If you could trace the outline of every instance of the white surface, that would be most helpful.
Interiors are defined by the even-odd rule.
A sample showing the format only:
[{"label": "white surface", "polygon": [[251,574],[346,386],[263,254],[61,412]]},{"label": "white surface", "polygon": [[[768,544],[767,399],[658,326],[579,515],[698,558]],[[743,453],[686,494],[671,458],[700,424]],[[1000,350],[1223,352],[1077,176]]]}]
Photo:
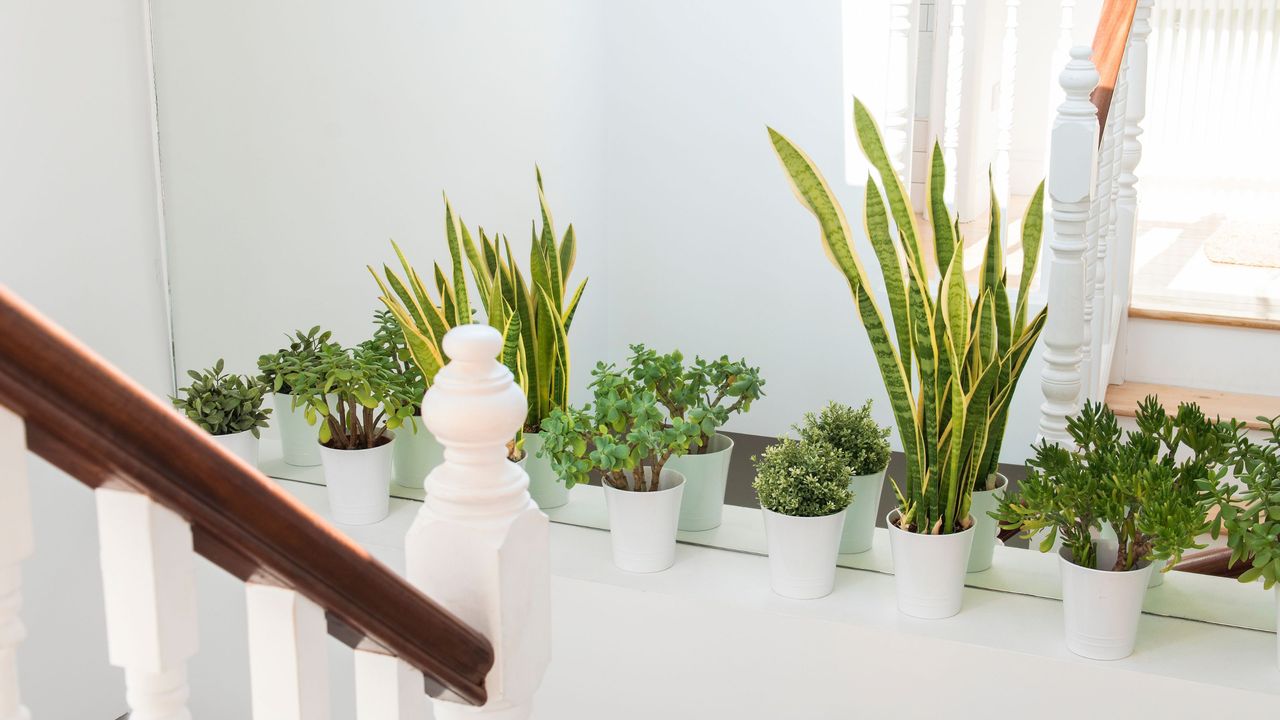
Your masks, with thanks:
[{"label": "white surface", "polygon": [[1154,566],[1148,562],[1144,567],[1126,572],[1116,572],[1079,566],[1067,560],[1062,550],[1059,555],[1059,565],[1062,575],[1064,625],[1067,646],[1073,652],[1084,657],[1100,660],[1117,660],[1128,656],[1132,653],[1136,639],[1143,601]]},{"label": "white surface", "polygon": [[961,611],[964,595],[965,571],[971,551],[975,529],[971,526],[962,532],[938,535],[904,531],[894,523],[899,511],[890,511],[888,528],[895,580],[895,591],[897,606],[902,613],[916,618],[933,619],[949,618]]},{"label": "white surface", "polygon": [[330,716],[328,689],[328,672],[324,652],[327,636],[325,613],[319,606],[291,589],[270,585],[248,583],[245,589],[247,608],[249,646],[248,663],[250,669],[253,717],[277,720],[328,720]]},{"label": "white surface", "polygon": [[[658,490],[650,492],[624,490],[608,486],[602,488],[607,509],[613,560],[617,567],[632,572],[645,573],[666,570],[674,560],[679,512],[685,489],[685,477],[678,472],[664,468],[659,479]],[[645,469],[645,482],[649,481],[651,470]]]},{"label": "white surface", "polygon": [[33,551],[33,531],[27,466],[25,426],[21,418],[0,405],[0,717],[9,720],[28,720],[29,715],[21,700],[17,663],[17,648],[27,634],[21,617],[22,603],[22,563]]},{"label": "white surface", "polygon": [[372,448],[349,450],[320,446],[321,465],[329,498],[329,514],[341,523],[353,525],[374,523],[384,518],[388,511],[388,493],[391,482],[393,438],[391,442]]},{"label": "white surface", "polygon": [[215,442],[246,462],[252,467],[257,467],[259,458],[259,438],[255,436],[251,430],[225,435],[216,435],[210,436]]},{"label": "white surface", "polygon": [[823,597],[832,591],[841,534],[847,509],[826,516],[814,517],[797,517],[780,514],[764,508],[763,513],[769,552],[770,585],[781,596],[799,599],[807,599]]},{"label": "white surface", "polygon": [[[1280,396],[1280,373],[1276,369],[1276,358],[1280,356],[1280,331],[1154,320],[1142,318],[1129,318],[1127,339],[1126,381],[1162,384],[1239,393]],[[1172,346],[1177,348],[1177,362],[1170,362],[1169,350]]]},{"label": "white surface", "polygon": [[423,690],[424,682],[422,674],[395,657],[374,651],[355,650],[356,720],[423,720],[430,717],[429,701]]}]

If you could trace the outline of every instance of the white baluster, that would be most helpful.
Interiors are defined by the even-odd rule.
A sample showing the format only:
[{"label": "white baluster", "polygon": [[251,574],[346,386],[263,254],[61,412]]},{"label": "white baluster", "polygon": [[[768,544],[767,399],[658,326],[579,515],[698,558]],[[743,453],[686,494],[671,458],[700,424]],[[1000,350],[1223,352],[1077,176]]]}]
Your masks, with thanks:
[{"label": "white baluster", "polygon": [[910,51],[912,46],[911,37],[912,28],[911,15],[912,0],[890,0],[889,31],[886,96],[887,100],[884,130],[884,138],[889,159],[908,186],[910,182],[911,136],[912,123],[911,90],[914,63]]},{"label": "white baluster", "polygon": [[549,523],[528,495],[528,477],[520,467],[507,461],[505,443],[516,433],[526,413],[525,398],[506,369],[495,360],[502,344],[498,331],[484,325],[466,325],[451,330],[444,339],[444,349],[451,362],[439,372],[424,400],[423,416],[429,430],[445,446],[444,463],[433,470],[426,480],[427,496],[406,538],[407,578],[490,640],[497,658],[486,680],[488,703],[479,709],[437,699],[433,706],[439,719],[480,717],[526,718],[550,657]]},{"label": "white baluster", "polygon": [[1115,257],[1115,271],[1116,283],[1112,301],[1118,309],[1115,348],[1108,381],[1115,384],[1124,383],[1127,331],[1127,309],[1131,300],[1134,250],[1137,231],[1137,168],[1142,156],[1142,121],[1146,114],[1147,92],[1148,38],[1152,29],[1150,22],[1154,0],[1139,0],[1132,27],[1126,58],[1125,78],[1127,85],[1121,170],[1118,182]]},{"label": "white baluster", "polygon": [[[1002,56],[997,134],[995,148],[994,179],[997,196],[1007,209],[1010,204],[1010,154],[1012,142],[1012,130],[1014,122],[1016,69],[1018,50],[1018,8],[1021,0],[1006,0],[1005,29],[1002,41]],[[1005,221],[1007,224],[1009,213],[1005,213]]]},{"label": "white baluster", "polygon": [[1093,305],[1095,313],[1092,341],[1098,355],[1090,382],[1093,399],[1100,401],[1104,398],[1111,365],[1115,362],[1114,347],[1116,326],[1112,300],[1116,281],[1115,254],[1118,214],[1119,177],[1122,162],[1127,91],[1127,55],[1122,59],[1109,111],[1103,144],[1106,148],[1104,163],[1100,168],[1106,179],[1102,186],[1105,193],[1102,220],[1103,226],[1099,236]]},{"label": "white baluster", "polygon": [[1098,129],[1096,110],[1088,98],[1098,81],[1098,74],[1089,59],[1092,52],[1087,46],[1071,49],[1071,60],[1059,77],[1066,98],[1057,113],[1051,139],[1048,191],[1051,200],[1053,231],[1050,240],[1048,320],[1044,334],[1044,366],[1041,379],[1045,401],[1041,407],[1040,438],[1067,445],[1066,418],[1076,411],[1081,387],[1080,361],[1083,342],[1084,267],[1083,258],[1087,245],[1085,233],[1096,182]]},{"label": "white baluster", "polygon": [[291,589],[249,582],[246,589],[252,707],[255,720],[328,720],[329,714],[327,647],[327,627],[324,612],[318,605]]},{"label": "white baluster", "polygon": [[[926,180],[929,176],[933,145],[935,137],[933,112],[936,106],[934,81],[938,68],[935,57],[938,36],[936,30],[938,11],[937,0],[919,0],[918,9],[916,58],[912,113],[914,117],[912,130],[909,195],[912,206],[919,212],[924,213]],[[942,75],[945,79],[945,67]]]},{"label": "white baluster", "polygon": [[945,83],[944,126],[942,146],[945,165],[951,175],[947,178],[944,193],[945,201],[954,208],[957,197],[957,188],[961,176],[958,159],[962,116],[964,105],[964,76],[965,66],[964,19],[966,0],[951,0],[950,13],[950,33],[947,44],[947,59]]},{"label": "white baluster", "polygon": [[197,650],[196,592],[191,528],[180,516],[139,493],[102,487],[95,490],[107,629],[109,663],[125,670],[126,698],[131,711],[129,720],[189,720],[191,716],[187,708],[186,662]]},{"label": "white baluster", "polygon": [[396,657],[367,650],[355,650],[356,720],[424,720],[430,717],[430,709],[425,691],[423,675]]},{"label": "white baluster", "polygon": [[0,405],[0,720],[29,720],[30,714],[21,703],[18,681],[16,651],[26,632],[20,619],[21,597],[21,562],[33,552],[33,536],[27,470],[25,424],[22,418]]}]

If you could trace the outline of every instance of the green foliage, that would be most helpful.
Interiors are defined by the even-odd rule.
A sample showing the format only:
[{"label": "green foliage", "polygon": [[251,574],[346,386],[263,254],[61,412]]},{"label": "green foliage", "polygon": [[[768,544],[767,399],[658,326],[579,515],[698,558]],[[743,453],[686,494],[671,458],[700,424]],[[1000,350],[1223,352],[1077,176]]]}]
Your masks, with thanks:
[{"label": "green foliage", "polygon": [[890,459],[890,447],[887,439],[891,429],[877,425],[871,414],[872,400],[867,400],[859,410],[832,401],[819,414],[805,413],[804,425],[794,428],[803,440],[813,442],[826,442],[842,454],[853,475],[869,475],[885,469]]},{"label": "green foliage", "polygon": [[711,439],[733,414],[749,411],[752,402],[762,396],[763,381],[760,377],[758,368],[749,367],[744,360],[730,361],[727,355],[711,362],[696,356],[692,364],[686,366],[682,355],[678,350],[661,356],[641,344],[630,345],[632,353],[627,374],[652,393],[671,419],[695,425],[699,429],[690,452],[706,453]]},{"label": "green foliage", "polygon": [[298,374],[311,368],[318,359],[323,348],[337,345],[331,341],[331,334],[328,330],[321,332],[320,326],[315,326],[305,333],[299,330],[289,337],[290,341],[288,347],[279,349],[274,353],[260,356],[257,363],[261,375],[259,379],[268,386],[271,391],[284,394],[293,394],[294,380]]},{"label": "green foliage", "polygon": [[825,441],[804,439],[799,441],[783,437],[776,443],[766,448],[762,455],[751,458],[757,471],[753,485],[762,507],[781,514],[800,517],[813,517],[829,515],[845,509],[853,499],[849,484],[852,473],[844,453]]},{"label": "green foliage", "polygon": [[381,310],[374,313],[375,332],[367,343],[379,356],[383,357],[396,376],[398,383],[396,390],[397,395],[410,399],[411,415],[420,415],[422,402],[427,386],[419,368],[413,361],[398,323],[391,311]]},{"label": "green foliage", "polygon": [[1272,418],[1258,417],[1267,427],[1269,435],[1262,443],[1238,442],[1233,457],[1238,488],[1225,482],[1205,482],[1205,488],[1213,494],[1220,510],[1212,529],[1213,537],[1217,538],[1223,526],[1227,531],[1227,543],[1231,551],[1230,566],[1247,559],[1251,567],[1238,577],[1241,582],[1252,582],[1262,577],[1265,588],[1270,589],[1280,580],[1280,416]]},{"label": "green foliage", "polygon": [[267,418],[272,410],[261,408],[267,387],[261,380],[244,375],[223,375],[224,361],[220,358],[212,368],[199,372],[188,369],[187,374],[192,380],[191,386],[179,388],[180,397],[169,396],[174,406],[211,435],[227,435],[250,430],[255,437],[259,437],[259,428],[268,427]]},{"label": "green foliage", "polygon": [[1113,570],[1129,570],[1152,558],[1176,563],[1186,549],[1205,547],[1196,538],[1210,527],[1205,517],[1215,498],[1204,487],[1220,481],[1241,434],[1239,423],[1209,420],[1196,404],[1181,404],[1175,416],[1168,416],[1155,397],[1147,397],[1135,413],[1138,430],[1123,434],[1113,413],[1104,405],[1087,401],[1079,415],[1068,419],[1068,431],[1078,451],[1040,441],[1017,496],[1006,496],[992,516],[1006,529],[1020,529],[1026,537],[1046,528],[1051,531],[1039,548],[1047,552],[1060,535],[1075,563],[1089,568],[1098,565],[1094,535],[1107,522],[1117,533],[1118,551]]},{"label": "green foliage", "polygon": [[968,526],[972,490],[996,473],[1009,405],[1016,385],[1045,322],[1045,310],[1027,322],[1029,287],[1039,260],[1043,214],[1043,183],[1031,199],[1022,230],[1023,267],[1016,304],[1011,308],[1000,235],[1000,208],[992,194],[990,223],[976,298],[970,294],[964,275],[963,238],[942,197],[945,173],[940,148],[935,144],[926,195],[936,264],[941,273],[933,289],[921,236],[904,184],[892,168],[878,129],[864,105],[855,99],[854,126],[864,152],[879,176],[880,186],[868,176],[863,223],[880,268],[892,320],[892,331],[878,305],[843,212],[812,160],[781,134],[769,128],[770,139],[797,196],[819,221],[825,250],[846,279],[888,392],[907,463],[905,484],[893,483],[900,503],[902,529],[939,534],[959,531]]},{"label": "green foliage", "polygon": [[414,405],[420,398],[414,396],[385,346],[371,339],[352,349],[344,349],[334,344],[323,348],[315,365],[298,375],[295,384],[295,403],[305,407],[306,420],[313,425],[320,421],[318,436],[321,443],[336,449],[366,449],[385,444],[387,431],[397,429],[414,411]]},{"label": "green foliage", "polygon": [[629,374],[617,370],[614,366],[601,363],[593,371],[592,389],[595,402],[580,408],[555,408],[542,423],[543,450],[540,455],[548,458],[556,473],[570,489],[576,484],[587,483],[591,472],[598,471],[605,482],[618,489],[645,491],[658,491],[662,468],[672,456],[685,454],[700,432],[697,424],[677,418],[668,419],[660,408],[655,393]]}]

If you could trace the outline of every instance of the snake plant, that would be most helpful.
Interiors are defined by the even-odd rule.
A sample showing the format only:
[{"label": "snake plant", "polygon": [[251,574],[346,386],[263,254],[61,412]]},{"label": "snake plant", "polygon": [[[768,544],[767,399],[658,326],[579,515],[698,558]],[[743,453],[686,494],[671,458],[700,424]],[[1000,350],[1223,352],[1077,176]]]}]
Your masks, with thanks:
[{"label": "snake plant", "polygon": [[[865,194],[864,227],[881,270],[892,323],[891,328],[872,292],[871,281],[855,248],[846,216],[812,160],[784,136],[769,127],[770,139],[798,199],[817,217],[826,253],[847,279],[859,317],[867,333],[892,406],[908,467],[904,483],[893,482],[899,505],[898,526],[907,531],[936,534],[956,533],[971,526],[970,501],[975,485],[988,483],[996,471],[1010,402],[1017,382],[1045,322],[1047,307],[1027,321],[1029,289],[1038,264],[1043,222],[1043,182],[1031,199],[1022,227],[1023,264],[1016,303],[1010,307],[1000,230],[1000,208],[992,192],[990,226],[975,298],[966,283],[960,222],[951,216],[943,200],[945,171],[940,148],[935,143],[926,194],[929,228],[923,228],[911,208],[905,186],[891,166],[879,129],[865,106],[855,98],[854,125],[860,143],[884,190],[868,175]],[[938,276],[935,290],[923,230],[930,229]]]}]

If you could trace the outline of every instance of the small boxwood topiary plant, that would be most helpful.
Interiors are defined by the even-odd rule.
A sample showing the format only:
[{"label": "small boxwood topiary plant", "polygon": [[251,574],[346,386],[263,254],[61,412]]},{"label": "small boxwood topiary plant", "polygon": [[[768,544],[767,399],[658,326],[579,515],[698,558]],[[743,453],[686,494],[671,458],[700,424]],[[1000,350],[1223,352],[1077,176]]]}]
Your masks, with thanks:
[{"label": "small boxwood topiary plant", "polygon": [[752,458],[757,474],[753,484],[762,507],[780,514],[799,517],[815,517],[829,515],[845,509],[854,498],[848,487],[851,471],[843,453],[825,441],[784,438],[765,449],[762,455]]},{"label": "small boxwood topiary plant", "polygon": [[845,461],[854,476],[871,475],[885,469],[890,459],[889,428],[878,426],[871,414],[872,401],[868,400],[857,410],[848,406],[834,402],[829,403],[819,414],[805,413],[804,424],[794,428],[802,440],[826,442],[844,455]]},{"label": "small boxwood topiary plant", "polygon": [[294,383],[298,374],[311,368],[319,361],[321,351],[327,347],[337,347],[331,339],[331,331],[321,331],[320,326],[316,326],[305,332],[298,330],[291,337],[288,347],[260,356],[257,362],[260,373],[259,379],[268,386],[270,391],[283,394],[294,394]]},{"label": "small boxwood topiary plant", "polygon": [[224,375],[224,360],[219,358],[212,368],[201,371],[188,370],[187,374],[192,380],[191,386],[179,388],[180,396],[169,396],[173,406],[210,434],[218,436],[250,431],[254,437],[260,437],[259,429],[268,425],[267,419],[272,410],[261,408],[267,388],[260,380],[243,375]]}]

